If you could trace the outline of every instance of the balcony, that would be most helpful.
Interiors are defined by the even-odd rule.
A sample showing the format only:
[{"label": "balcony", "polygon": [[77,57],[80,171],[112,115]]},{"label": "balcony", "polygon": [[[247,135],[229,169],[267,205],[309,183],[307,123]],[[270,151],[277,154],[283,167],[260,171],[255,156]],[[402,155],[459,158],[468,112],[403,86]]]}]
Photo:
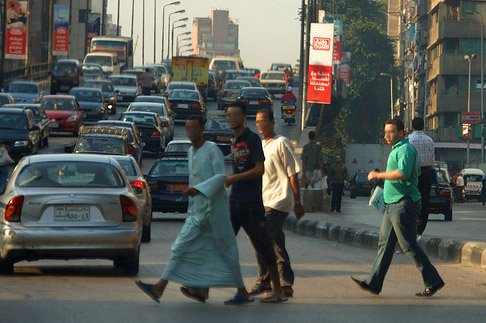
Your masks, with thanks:
[{"label": "balcony", "polygon": [[[468,76],[468,62],[464,58],[464,54],[444,54],[439,57],[439,74],[444,75],[459,75]],[[473,75],[480,75],[480,63],[481,61],[479,55],[476,59],[472,60],[471,71]]]},{"label": "balcony", "polygon": [[429,43],[428,48],[432,47],[441,40],[445,38],[480,38],[480,19],[474,18],[464,18],[460,21],[454,20],[442,20],[437,24],[430,27],[428,32],[429,36]]},{"label": "balcony", "polygon": [[440,3],[443,3],[443,0],[427,0],[427,5],[429,15]]}]

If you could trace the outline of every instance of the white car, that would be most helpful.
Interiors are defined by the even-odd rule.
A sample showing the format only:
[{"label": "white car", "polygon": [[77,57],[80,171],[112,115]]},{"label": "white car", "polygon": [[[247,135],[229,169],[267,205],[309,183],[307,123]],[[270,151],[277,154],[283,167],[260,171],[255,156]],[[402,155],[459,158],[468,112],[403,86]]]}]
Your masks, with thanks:
[{"label": "white car", "polygon": [[25,260],[50,259],[100,258],[113,260],[115,267],[122,267],[128,275],[137,275],[139,268],[139,258],[142,228],[142,218],[136,196],[128,179],[119,163],[112,157],[105,155],[79,154],[47,154],[24,157],[18,164],[11,175],[4,194],[0,198],[0,266],[0,273],[6,274],[14,272],[14,263]]},{"label": "white car", "polygon": [[187,152],[188,150],[191,146],[192,145],[190,140],[171,140],[166,147],[166,152]]}]

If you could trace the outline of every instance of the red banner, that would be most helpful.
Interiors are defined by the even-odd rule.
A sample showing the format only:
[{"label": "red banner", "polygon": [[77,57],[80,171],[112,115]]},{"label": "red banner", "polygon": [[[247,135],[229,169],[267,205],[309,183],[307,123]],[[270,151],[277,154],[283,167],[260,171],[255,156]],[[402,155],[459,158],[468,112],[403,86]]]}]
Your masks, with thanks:
[{"label": "red banner", "polygon": [[68,31],[66,28],[60,27],[62,28],[57,28],[54,32],[54,37],[53,54],[56,55],[66,55],[68,51]]},{"label": "red banner", "polygon": [[6,33],[6,39],[5,58],[10,59],[25,59],[26,55],[26,33],[27,11],[27,1],[8,1],[7,6]]},{"label": "red banner", "polygon": [[350,66],[347,64],[343,64],[339,66],[338,71],[338,78],[344,80],[345,84],[348,85],[350,84]]}]

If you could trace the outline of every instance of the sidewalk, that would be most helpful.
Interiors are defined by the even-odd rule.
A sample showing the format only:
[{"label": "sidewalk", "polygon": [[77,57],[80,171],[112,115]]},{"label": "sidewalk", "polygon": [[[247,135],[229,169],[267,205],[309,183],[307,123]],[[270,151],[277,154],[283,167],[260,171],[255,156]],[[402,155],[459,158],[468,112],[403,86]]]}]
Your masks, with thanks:
[{"label": "sidewalk", "polygon": [[[472,213],[476,215],[485,214],[485,210],[480,207],[479,203],[474,204],[467,204],[467,210],[464,210],[466,204],[454,205],[453,222],[445,222],[442,215],[431,215],[425,234],[417,241],[428,256],[438,258],[447,262],[458,263],[468,266],[473,266],[486,271],[486,216],[482,217],[472,216]],[[378,246],[378,239],[382,216],[367,205],[368,198],[362,196],[355,199],[349,199],[349,192],[345,192],[342,207],[343,213],[332,212],[308,213],[298,222],[293,214],[288,217],[284,228],[297,234],[375,250]],[[295,154],[299,160],[302,148],[308,141],[307,136],[309,131],[315,128],[306,128],[300,135],[298,140],[293,142]]]}]

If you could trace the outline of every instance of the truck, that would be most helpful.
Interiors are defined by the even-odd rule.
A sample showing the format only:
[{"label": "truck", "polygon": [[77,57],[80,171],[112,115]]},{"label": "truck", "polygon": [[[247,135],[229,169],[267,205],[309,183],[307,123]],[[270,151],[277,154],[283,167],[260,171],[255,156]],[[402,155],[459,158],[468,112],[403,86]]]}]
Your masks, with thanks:
[{"label": "truck", "polygon": [[209,60],[208,58],[200,57],[194,57],[172,57],[172,68],[171,81],[179,81],[194,82],[205,99],[207,98],[208,90],[208,82]]},{"label": "truck", "polygon": [[391,150],[390,146],[386,144],[347,144],[345,152],[345,165],[348,171],[349,176],[353,177],[357,173],[367,173],[375,169],[379,169],[381,171],[385,171],[388,157]]}]

